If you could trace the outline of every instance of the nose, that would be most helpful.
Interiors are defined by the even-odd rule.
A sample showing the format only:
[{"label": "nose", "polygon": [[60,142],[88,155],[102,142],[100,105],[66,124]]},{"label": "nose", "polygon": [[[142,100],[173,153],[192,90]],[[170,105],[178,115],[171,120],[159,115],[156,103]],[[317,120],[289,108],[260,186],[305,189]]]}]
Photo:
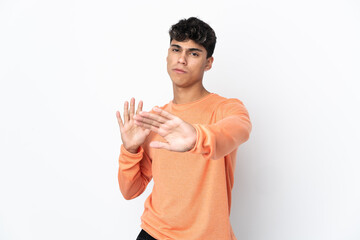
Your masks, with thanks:
[{"label": "nose", "polygon": [[187,60],[186,62],[186,56],[184,52],[186,51],[182,52],[184,53],[181,53],[178,59],[178,63],[186,65]]}]

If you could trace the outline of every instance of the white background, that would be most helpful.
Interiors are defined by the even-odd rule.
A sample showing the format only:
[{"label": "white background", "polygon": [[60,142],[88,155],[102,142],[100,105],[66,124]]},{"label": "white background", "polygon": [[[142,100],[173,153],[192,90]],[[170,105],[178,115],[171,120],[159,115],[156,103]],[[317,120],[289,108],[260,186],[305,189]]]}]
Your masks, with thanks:
[{"label": "white background", "polygon": [[282,1],[278,0],[218,1],[92,1],[78,0],[48,1],[0,0],[0,131],[0,240],[115,239],[133,240],[139,234],[143,204],[152,187],[152,181],[144,194],[131,201],[124,200],[118,187],[117,172],[121,140],[115,112],[122,109],[123,102],[133,96],[144,101],[146,111],[156,104],[160,106],[172,100],[172,88],[166,70],[166,56],[169,43],[168,28],[180,19],[196,16],[210,24],[216,32],[218,40],[214,55],[214,68],[205,74],[204,83],[209,91],[242,100],[249,111],[253,126],[249,141],[239,147],[232,204],[231,221],[238,240],[360,240],[360,169],[359,138],[360,24],[360,2],[353,0],[324,0]]}]

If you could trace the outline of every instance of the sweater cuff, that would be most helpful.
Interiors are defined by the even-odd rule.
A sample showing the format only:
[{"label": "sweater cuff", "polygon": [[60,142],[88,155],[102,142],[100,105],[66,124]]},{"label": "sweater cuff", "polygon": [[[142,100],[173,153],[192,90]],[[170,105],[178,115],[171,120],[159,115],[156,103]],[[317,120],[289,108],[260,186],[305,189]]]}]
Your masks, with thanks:
[{"label": "sweater cuff", "polygon": [[144,149],[140,146],[137,153],[132,153],[126,150],[122,143],[121,147],[121,151],[120,154],[119,161],[123,163],[134,163],[134,160],[141,160],[143,156]]},{"label": "sweater cuff", "polygon": [[215,136],[212,130],[211,131],[211,126],[202,124],[193,124],[193,126],[196,130],[197,134],[197,137],[196,142],[194,147],[188,151],[188,152],[196,154],[202,154],[202,155],[205,159],[209,159],[210,158],[214,155],[214,151],[216,146],[216,141]]}]

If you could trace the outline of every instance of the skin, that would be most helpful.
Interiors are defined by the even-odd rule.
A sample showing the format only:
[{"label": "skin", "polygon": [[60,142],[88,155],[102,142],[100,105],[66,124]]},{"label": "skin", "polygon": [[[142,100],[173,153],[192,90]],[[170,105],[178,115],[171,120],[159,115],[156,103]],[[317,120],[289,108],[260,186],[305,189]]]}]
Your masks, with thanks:
[{"label": "skin", "polygon": [[[192,40],[181,42],[172,39],[168,50],[167,61],[167,70],[173,84],[173,91],[174,97],[173,102],[177,104],[182,104],[194,101],[201,98],[209,93],[204,87],[202,83],[204,72],[211,69],[213,61],[213,57],[206,58],[207,53],[206,49]],[[173,69],[182,69],[187,73],[179,73]]]},{"label": "skin", "polygon": [[[164,138],[167,142],[152,141],[149,147],[166,149],[170,151],[185,152],[193,148],[196,142],[196,130],[192,125],[184,121],[178,117],[156,107],[152,109],[155,113],[142,111],[143,104],[141,100],[135,113],[135,98],[130,99],[130,110],[127,101],[124,105],[124,122],[122,119],[118,110],[116,114],[119,125],[122,141],[126,150],[132,153],[137,153],[139,148],[151,131],[155,132]],[[206,58],[207,52],[205,48],[191,40],[180,42],[172,40],[168,49],[167,62],[167,71],[172,81],[174,98],[172,103],[179,104],[183,104],[195,101],[209,94],[209,93],[204,87],[202,83],[204,72],[211,69],[213,61],[213,57]]]},{"label": "skin", "polygon": [[[150,132],[150,130],[141,127],[135,124],[134,116],[135,114],[134,109],[135,111],[135,99],[131,97],[130,104],[130,111],[129,108],[129,103],[126,101],[124,104],[124,122],[122,119],[119,111],[116,112],[118,123],[120,128],[120,132],[124,148],[128,151],[132,153],[137,153],[139,146],[143,143]],[[140,101],[137,108],[136,113],[137,115],[141,111],[144,103]]]}]

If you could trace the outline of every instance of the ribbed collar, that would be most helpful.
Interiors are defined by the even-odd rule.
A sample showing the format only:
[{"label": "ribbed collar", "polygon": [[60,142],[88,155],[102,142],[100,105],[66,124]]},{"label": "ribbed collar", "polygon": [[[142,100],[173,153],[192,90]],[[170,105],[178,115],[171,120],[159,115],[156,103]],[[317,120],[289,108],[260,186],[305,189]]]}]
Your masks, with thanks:
[{"label": "ribbed collar", "polygon": [[172,102],[174,101],[170,101],[169,105],[172,111],[183,111],[193,107],[199,104],[203,104],[203,102],[212,97],[216,95],[215,93],[211,93],[195,101],[189,103],[181,104],[176,104]]}]

